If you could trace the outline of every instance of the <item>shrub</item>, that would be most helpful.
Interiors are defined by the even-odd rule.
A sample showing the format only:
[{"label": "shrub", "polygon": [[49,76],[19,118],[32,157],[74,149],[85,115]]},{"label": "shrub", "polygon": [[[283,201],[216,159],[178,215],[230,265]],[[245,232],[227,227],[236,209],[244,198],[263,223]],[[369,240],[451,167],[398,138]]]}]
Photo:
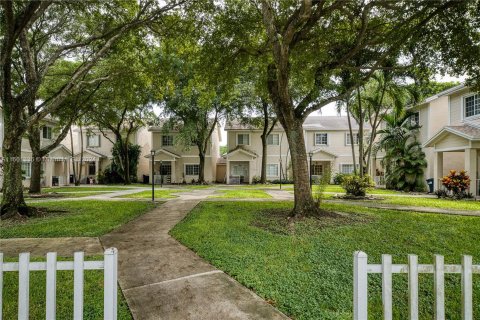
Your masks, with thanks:
[{"label": "shrub", "polygon": [[341,185],[343,181],[344,177],[352,175],[350,174],[340,173],[336,173],[333,178],[333,183],[336,185]]},{"label": "shrub", "polygon": [[449,174],[443,177],[441,181],[443,186],[445,187],[447,191],[446,193],[448,197],[457,199],[469,198],[473,196],[467,191],[469,189],[471,180],[464,170],[458,172],[458,174],[456,170],[450,170]]},{"label": "shrub", "polygon": [[279,183],[286,184],[293,184],[293,180],[284,179],[280,180],[281,179],[276,179],[271,181],[269,181],[273,184],[281,184]]},{"label": "shrub", "polygon": [[253,176],[252,180],[252,184],[259,184],[261,182],[261,178],[258,176]]},{"label": "shrub", "polygon": [[345,189],[347,195],[360,196],[365,196],[368,189],[374,187],[374,183],[370,176],[366,175],[362,177],[358,175],[346,175],[343,179],[341,186]]}]

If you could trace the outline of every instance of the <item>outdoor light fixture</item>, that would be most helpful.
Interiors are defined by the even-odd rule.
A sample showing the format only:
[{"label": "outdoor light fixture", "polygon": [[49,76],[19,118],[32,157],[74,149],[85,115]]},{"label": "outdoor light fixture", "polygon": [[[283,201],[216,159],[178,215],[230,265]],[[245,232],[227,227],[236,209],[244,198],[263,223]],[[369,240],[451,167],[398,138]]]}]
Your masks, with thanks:
[{"label": "outdoor light fixture", "polygon": [[310,187],[312,190],[312,161],[313,153],[311,150],[308,154],[310,159],[310,164],[309,168],[310,176],[309,175],[310,179]]},{"label": "outdoor light fixture", "polygon": [[152,202],[154,202],[154,165],[155,151],[153,150],[150,151],[151,155],[152,167],[151,171],[152,181],[151,180],[152,186]]}]

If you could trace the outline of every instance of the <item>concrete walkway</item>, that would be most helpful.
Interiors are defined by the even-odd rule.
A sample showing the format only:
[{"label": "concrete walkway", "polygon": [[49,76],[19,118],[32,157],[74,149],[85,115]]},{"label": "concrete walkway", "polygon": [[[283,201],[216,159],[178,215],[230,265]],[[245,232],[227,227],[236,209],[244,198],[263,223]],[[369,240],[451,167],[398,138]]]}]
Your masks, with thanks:
[{"label": "concrete walkway", "polygon": [[18,254],[24,252],[30,252],[32,257],[45,257],[46,253],[51,252],[57,252],[58,256],[72,257],[74,252],[79,251],[83,251],[87,255],[103,255],[104,250],[98,238],[94,237],[65,237],[61,238],[22,238],[0,239],[0,251],[7,257],[18,257]]},{"label": "concrete walkway", "polygon": [[200,200],[175,200],[168,201],[159,207],[105,236],[100,239],[104,247],[116,247],[119,251],[119,282],[131,311],[135,319],[264,319],[289,319],[262,299],[221,271],[209,264],[171,237],[167,232],[198,204]]}]

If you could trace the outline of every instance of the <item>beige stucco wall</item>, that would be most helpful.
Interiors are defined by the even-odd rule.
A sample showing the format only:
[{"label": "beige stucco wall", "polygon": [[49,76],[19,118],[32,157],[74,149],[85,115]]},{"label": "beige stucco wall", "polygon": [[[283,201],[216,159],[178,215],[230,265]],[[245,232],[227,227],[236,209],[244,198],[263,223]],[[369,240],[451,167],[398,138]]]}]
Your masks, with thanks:
[{"label": "beige stucco wall", "polygon": [[139,182],[143,182],[143,175],[149,175],[150,169],[149,159],[144,156],[151,154],[150,153],[151,149],[151,134],[146,127],[141,127],[135,134],[135,143],[139,145],[141,149],[137,171],[137,178]]}]

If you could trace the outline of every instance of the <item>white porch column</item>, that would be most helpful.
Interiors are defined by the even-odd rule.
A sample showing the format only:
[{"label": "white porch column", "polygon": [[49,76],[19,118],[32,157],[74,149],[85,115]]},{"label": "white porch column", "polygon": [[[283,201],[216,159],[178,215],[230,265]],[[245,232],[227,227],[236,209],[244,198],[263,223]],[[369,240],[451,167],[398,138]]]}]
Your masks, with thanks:
[{"label": "white porch column", "polygon": [[[177,162],[175,158],[174,157],[170,163],[171,163],[171,183],[177,182],[176,181],[176,162]],[[165,180],[164,181],[165,183]]]},{"label": "white porch column", "polygon": [[375,181],[376,175],[376,158],[371,158],[370,169],[370,174],[373,180],[374,179]]},{"label": "white porch column", "polygon": [[228,156],[226,159],[226,184],[229,184],[230,168],[230,161],[228,160]]},{"label": "white porch column", "polygon": [[97,180],[97,177],[99,173],[99,168],[100,170],[99,166],[100,162],[99,159],[96,159],[95,164],[95,180]]},{"label": "white porch column", "polygon": [[443,152],[435,152],[434,157],[434,190],[439,189],[440,187],[440,180],[443,176]]},{"label": "white porch column", "polygon": [[471,180],[469,192],[476,196],[476,187],[477,183],[476,182],[478,169],[477,158],[477,149],[469,148],[470,149],[465,149],[465,169],[470,177]]}]

